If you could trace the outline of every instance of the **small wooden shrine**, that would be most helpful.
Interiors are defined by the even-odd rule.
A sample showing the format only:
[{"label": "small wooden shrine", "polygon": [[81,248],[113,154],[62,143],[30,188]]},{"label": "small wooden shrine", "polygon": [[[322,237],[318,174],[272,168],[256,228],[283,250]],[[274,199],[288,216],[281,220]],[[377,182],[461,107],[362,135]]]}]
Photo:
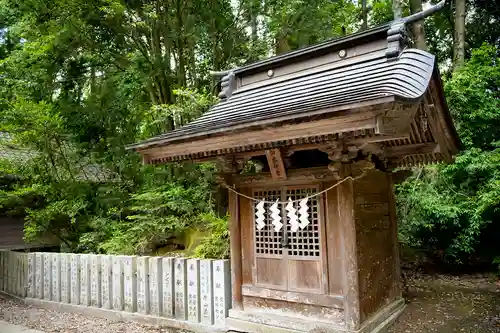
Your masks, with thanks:
[{"label": "small wooden shrine", "polygon": [[[406,26],[439,9],[442,3],[427,11],[368,30],[281,55],[223,73],[221,101],[200,118],[182,128],[131,146],[142,155],[145,162],[154,164],[185,160],[218,162],[229,190],[230,230],[233,304],[227,322],[228,330],[247,332],[304,332],[318,330],[329,332],[371,332],[390,323],[404,308],[399,282],[399,259],[392,174],[393,169],[450,160],[460,144],[446,104],[434,55],[413,48]],[[241,171],[250,162],[262,169],[249,175]]]}]

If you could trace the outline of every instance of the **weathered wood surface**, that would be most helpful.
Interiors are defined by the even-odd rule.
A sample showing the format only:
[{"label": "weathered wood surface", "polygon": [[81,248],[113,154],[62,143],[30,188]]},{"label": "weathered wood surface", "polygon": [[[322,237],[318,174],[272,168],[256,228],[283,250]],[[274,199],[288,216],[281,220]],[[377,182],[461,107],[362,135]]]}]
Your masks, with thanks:
[{"label": "weathered wood surface", "polygon": [[[354,214],[354,192],[352,180],[348,180],[338,186],[339,214],[339,220],[342,224],[344,256],[343,260],[344,264],[343,270],[344,272],[344,284],[343,289],[344,293],[344,309],[346,328],[354,331],[359,329],[361,322],[360,313],[358,271],[357,244],[355,219]],[[343,175],[350,174],[350,168],[346,165]]]},{"label": "weathered wood surface", "polygon": [[383,307],[397,299],[397,283],[396,270],[397,254],[395,249],[397,245],[394,203],[392,196],[392,185],[390,181],[390,177],[387,173],[372,171],[363,178],[354,183],[354,210],[356,225],[356,236],[358,240],[358,251],[357,255],[359,274],[359,285],[360,319],[364,321]]},{"label": "weathered wood surface", "polygon": [[231,260],[232,300],[232,304],[233,308],[238,309],[242,307],[242,296],[241,292],[242,280],[242,254],[241,231],[239,208],[239,196],[229,190],[229,224],[230,242]]},{"label": "weathered wood surface", "polygon": [[265,154],[271,171],[272,178],[275,180],[279,179],[286,180],[287,176],[286,173],[285,166],[281,152],[279,149],[275,148],[275,149],[266,150]]},{"label": "weathered wood surface", "polygon": [[296,303],[316,305],[333,308],[343,309],[344,305],[344,300],[342,296],[335,296],[318,294],[302,292],[298,292],[278,290],[250,285],[244,285],[242,289],[243,296],[256,297],[267,299]]}]

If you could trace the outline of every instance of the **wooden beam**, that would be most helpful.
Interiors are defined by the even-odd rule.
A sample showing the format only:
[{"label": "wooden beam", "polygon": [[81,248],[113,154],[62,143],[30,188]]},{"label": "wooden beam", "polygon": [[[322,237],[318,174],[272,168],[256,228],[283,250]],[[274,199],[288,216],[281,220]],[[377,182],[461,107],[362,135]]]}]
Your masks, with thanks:
[{"label": "wooden beam", "polygon": [[433,104],[428,104],[430,105],[426,105],[425,110],[429,120],[428,123],[430,129],[433,136],[439,145],[441,152],[444,156],[447,162],[451,162],[452,158],[446,137],[444,135],[444,130],[441,125],[441,121],[438,118],[437,112]]},{"label": "wooden beam", "polygon": [[152,159],[159,158],[164,158],[210,151],[214,151],[244,146],[264,144],[272,142],[324,135],[368,129],[374,129],[376,125],[375,117],[373,113],[363,113],[346,116],[340,116],[322,120],[302,123],[291,125],[285,125],[274,128],[269,128],[248,132],[234,133],[221,136],[189,141],[173,144],[168,144],[162,147],[150,148],[138,151],[142,154],[150,154]]},{"label": "wooden beam", "polygon": [[265,154],[268,162],[273,180],[286,180],[287,178],[285,166],[282,155],[280,150],[276,148],[277,149],[266,150]]},{"label": "wooden beam", "polygon": [[396,215],[396,205],[395,192],[393,178],[393,173],[388,172],[390,173],[386,173],[389,185],[389,212],[391,224],[391,238],[394,261],[394,267],[393,296],[396,298],[402,298],[402,293],[403,287],[401,283],[400,250],[399,242],[398,237],[398,231]]},{"label": "wooden beam", "polygon": [[396,140],[404,140],[409,138],[411,134],[407,133],[409,134],[395,135],[377,135],[364,138],[360,138],[348,141],[349,144],[356,145],[360,145],[361,150],[363,144],[374,143]]},{"label": "wooden beam", "polygon": [[256,297],[266,299],[271,299],[295,303],[325,306],[325,307],[342,309],[345,301],[341,295],[336,296],[328,295],[324,295],[302,292],[275,290],[252,285],[243,285],[242,292],[244,296]]},{"label": "wooden beam", "polygon": [[409,145],[405,145],[393,147],[388,147],[384,150],[386,157],[391,158],[398,157],[402,157],[410,155],[416,155],[437,153],[440,152],[438,144],[434,142],[429,143],[421,143]]},{"label": "wooden beam", "polygon": [[[343,251],[343,266],[344,277],[343,281],[344,303],[344,312],[346,327],[348,331],[356,331],[360,328],[361,320],[361,314],[359,294],[359,279],[356,229],[354,211],[354,194],[353,181],[349,179],[337,187],[338,191],[338,220],[341,224],[342,232],[341,239]],[[351,174],[350,165],[344,165],[343,175]]]}]

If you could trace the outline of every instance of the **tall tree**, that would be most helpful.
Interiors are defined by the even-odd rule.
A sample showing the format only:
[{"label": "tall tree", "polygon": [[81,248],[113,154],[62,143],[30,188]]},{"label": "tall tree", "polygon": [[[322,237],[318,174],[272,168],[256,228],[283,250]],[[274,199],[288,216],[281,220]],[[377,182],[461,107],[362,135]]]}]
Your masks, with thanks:
[{"label": "tall tree", "polygon": [[465,58],[465,28],[466,6],[466,0],[455,0],[455,14],[454,37],[454,66],[458,67],[464,64]]},{"label": "tall tree", "polygon": [[402,18],[403,16],[403,4],[401,0],[393,0],[393,7],[394,19],[397,20]]},{"label": "tall tree", "polygon": [[368,27],[368,15],[367,0],[362,0],[362,29],[367,29]]},{"label": "tall tree", "polygon": [[[412,26],[412,30],[415,42],[416,47],[419,49],[423,50],[427,50],[427,45],[425,37],[424,23],[423,20],[415,22]],[[416,13],[422,11],[422,0],[411,0],[410,3],[411,14]]]}]

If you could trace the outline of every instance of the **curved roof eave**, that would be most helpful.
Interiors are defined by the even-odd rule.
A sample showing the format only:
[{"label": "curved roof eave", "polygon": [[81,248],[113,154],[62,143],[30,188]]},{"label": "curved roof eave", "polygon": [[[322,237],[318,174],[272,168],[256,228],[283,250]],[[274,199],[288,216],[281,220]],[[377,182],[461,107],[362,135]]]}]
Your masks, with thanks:
[{"label": "curved roof eave", "polygon": [[227,131],[242,130],[261,125],[271,126],[284,120],[303,118],[343,110],[342,106],[351,106],[357,103],[378,104],[377,100],[391,99],[408,102],[418,102],[427,89],[435,68],[435,57],[427,52],[415,49],[405,49],[396,60],[374,59],[368,62],[323,70],[280,82],[269,86],[252,89],[234,95],[227,100],[216,105],[201,117],[183,127],[159,136],[131,145],[128,149],[141,149],[214,135],[219,135]]}]

